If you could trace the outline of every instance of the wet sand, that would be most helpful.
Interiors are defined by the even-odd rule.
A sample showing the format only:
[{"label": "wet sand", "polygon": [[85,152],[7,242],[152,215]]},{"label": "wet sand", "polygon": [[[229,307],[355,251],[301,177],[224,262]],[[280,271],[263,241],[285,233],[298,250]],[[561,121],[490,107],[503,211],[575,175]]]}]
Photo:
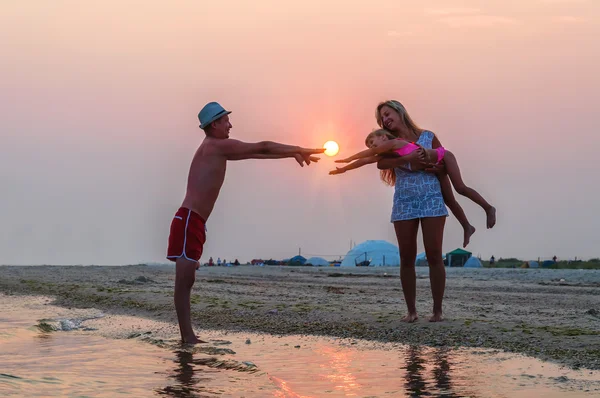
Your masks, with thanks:
[{"label": "wet sand", "polygon": [[[399,321],[405,311],[397,268],[360,268],[258,267],[243,266],[239,267],[203,267],[198,272],[192,298],[193,324],[198,329],[219,329],[286,334],[310,334],[424,345],[432,347],[484,347],[516,352],[559,363],[574,368],[600,369],[600,270],[489,269],[449,269],[445,302],[445,322],[433,324],[426,321],[432,306],[427,268],[417,268],[417,308],[422,318],[415,324],[406,324]],[[176,323],[172,294],[174,271],[173,266],[77,267],[44,266],[26,267],[1,266],[0,271],[0,292],[12,294],[41,294],[55,296],[57,305],[79,308],[97,308],[112,314],[140,316],[169,323]]]},{"label": "wet sand", "polygon": [[140,396],[215,397],[219,396],[296,398],[358,396],[381,397],[435,396],[454,397],[572,397],[597,396],[600,391],[600,371],[573,370],[519,355],[487,349],[412,346],[355,339],[293,335],[283,336],[219,330],[203,330],[203,336],[209,343],[195,346],[181,345],[176,337],[176,324],[123,315],[107,315],[96,309],[71,309],[51,305],[52,299],[44,296],[7,296],[0,293],[0,350],[2,354],[0,380],[0,396],[86,396],[111,397],[119,395]]}]

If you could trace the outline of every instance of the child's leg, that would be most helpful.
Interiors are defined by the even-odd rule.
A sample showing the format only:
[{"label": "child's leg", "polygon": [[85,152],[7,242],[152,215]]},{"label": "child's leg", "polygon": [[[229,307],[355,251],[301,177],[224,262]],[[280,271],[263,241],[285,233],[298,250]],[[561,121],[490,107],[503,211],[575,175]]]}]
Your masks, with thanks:
[{"label": "child's leg", "polygon": [[491,228],[495,225],[496,219],[496,209],[491,205],[475,190],[465,185],[462,179],[459,167],[456,159],[452,152],[446,150],[444,157],[444,161],[447,173],[456,191],[460,194],[470,199],[479,205],[485,210],[487,217],[487,228]]},{"label": "child's leg", "polygon": [[469,222],[464,211],[460,205],[456,200],[453,193],[451,184],[447,174],[438,176],[440,181],[441,189],[445,204],[446,204],[463,228],[464,232],[463,247],[467,246],[470,240],[470,237],[475,233],[476,229]]}]

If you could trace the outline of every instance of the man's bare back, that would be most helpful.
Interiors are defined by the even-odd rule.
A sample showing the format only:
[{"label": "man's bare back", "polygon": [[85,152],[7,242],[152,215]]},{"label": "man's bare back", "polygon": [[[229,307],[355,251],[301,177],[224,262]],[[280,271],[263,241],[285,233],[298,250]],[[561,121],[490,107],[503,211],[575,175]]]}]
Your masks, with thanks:
[{"label": "man's bare back", "polygon": [[186,195],[181,206],[192,210],[200,215],[205,221],[209,217],[214,207],[225,178],[227,158],[216,150],[212,144],[213,139],[207,136],[196,152],[192,161],[188,177]]},{"label": "man's bare back", "polygon": [[190,297],[205,240],[205,224],[213,209],[226,175],[226,164],[228,160],[293,158],[302,166],[320,159],[311,155],[322,153],[325,149],[309,149],[266,141],[255,143],[248,143],[228,138],[232,126],[229,120],[229,112],[215,102],[206,105],[199,114],[200,126],[206,133],[206,137],[194,155],[190,168],[186,194],[181,207],[174,216],[171,226],[167,258],[176,262],[176,270],[174,299],[182,341],[186,343],[203,343],[195,334],[192,327],[190,313],[191,309]]}]

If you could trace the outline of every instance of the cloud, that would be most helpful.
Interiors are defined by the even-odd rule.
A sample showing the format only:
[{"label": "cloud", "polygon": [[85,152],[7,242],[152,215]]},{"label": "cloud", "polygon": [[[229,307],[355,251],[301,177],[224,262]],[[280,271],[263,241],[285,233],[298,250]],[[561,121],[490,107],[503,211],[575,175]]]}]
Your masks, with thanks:
[{"label": "cloud", "polygon": [[403,37],[414,36],[415,34],[414,32],[410,31],[405,31],[401,32],[394,30],[390,30],[387,32],[387,36],[390,37]]},{"label": "cloud", "polygon": [[584,3],[588,2],[588,0],[538,0],[539,3],[552,4],[577,4]]},{"label": "cloud", "polygon": [[469,15],[480,14],[483,12],[479,9],[475,8],[455,7],[450,8],[434,8],[424,9],[427,14],[448,16],[451,15]]},{"label": "cloud", "polygon": [[557,16],[552,18],[553,21],[561,23],[574,24],[582,23],[587,22],[587,19],[582,17],[565,15],[561,16]]},{"label": "cloud", "polygon": [[503,25],[514,25],[518,24],[518,20],[512,18],[490,15],[463,15],[461,16],[451,16],[440,18],[440,21],[453,28],[470,27],[489,27]]}]

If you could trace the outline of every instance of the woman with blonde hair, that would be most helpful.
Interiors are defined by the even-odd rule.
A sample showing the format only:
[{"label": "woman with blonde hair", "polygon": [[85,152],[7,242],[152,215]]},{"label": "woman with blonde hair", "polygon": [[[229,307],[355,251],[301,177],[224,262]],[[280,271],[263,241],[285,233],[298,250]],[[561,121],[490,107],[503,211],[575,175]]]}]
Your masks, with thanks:
[{"label": "woman with blonde hair", "polygon": [[[383,157],[377,164],[382,173],[382,180],[395,188],[391,220],[394,224],[401,260],[400,274],[403,291],[408,311],[407,315],[403,320],[414,323],[418,318],[416,307],[416,280],[415,265],[417,250],[417,235],[420,223],[423,231],[423,240],[430,269],[430,277],[433,300],[433,314],[429,321],[437,322],[442,320],[442,304],[445,288],[446,277],[442,249],[444,227],[447,214],[446,203],[465,229],[465,244],[475,231],[466,218],[464,212],[455,199],[451,189],[443,189],[451,194],[443,196],[441,186],[451,184],[446,174],[437,175],[426,170],[431,165],[419,155],[419,151],[415,151],[410,155],[399,157]],[[428,149],[435,149],[443,146],[433,132],[419,128],[411,118],[403,105],[394,99],[380,103],[377,107],[376,116],[378,125],[384,128],[394,136]],[[486,211],[488,218],[488,229],[495,224],[495,209],[490,206]],[[463,187],[456,187],[459,192]]]}]

